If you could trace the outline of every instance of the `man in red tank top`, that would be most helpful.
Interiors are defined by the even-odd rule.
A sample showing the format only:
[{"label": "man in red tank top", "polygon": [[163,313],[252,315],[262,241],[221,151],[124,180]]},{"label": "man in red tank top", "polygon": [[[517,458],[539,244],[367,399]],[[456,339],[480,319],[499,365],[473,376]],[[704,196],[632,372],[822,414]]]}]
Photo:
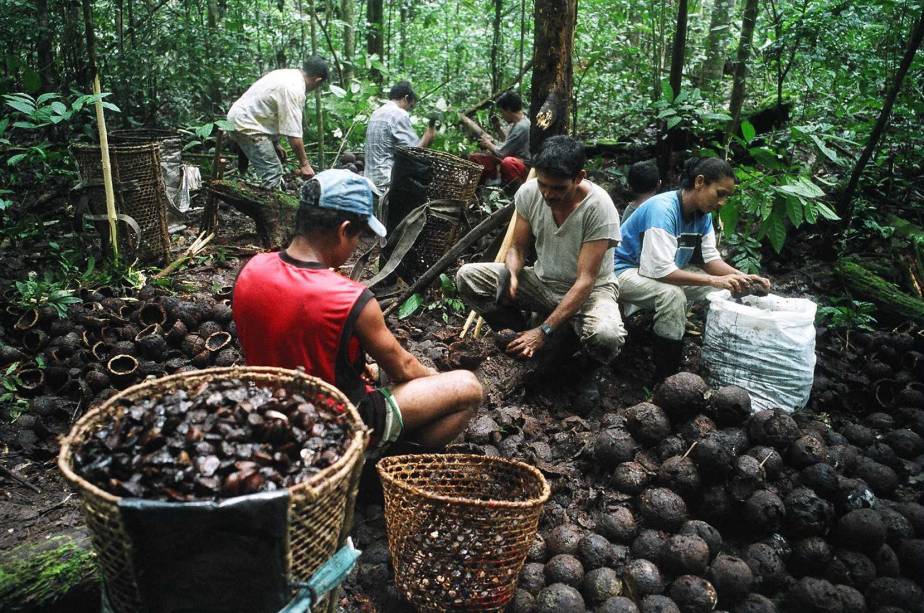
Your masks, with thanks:
[{"label": "man in red tank top", "polygon": [[[470,371],[439,372],[426,367],[402,347],[388,329],[377,300],[366,287],[331,270],[343,265],[357,247],[362,234],[371,232],[384,237],[385,229],[373,214],[373,191],[367,179],[345,170],[327,170],[304,185],[296,218],[295,237],[284,251],[256,255],[242,269],[235,284],[233,299],[234,319],[247,364],[289,368],[304,367],[307,372],[337,386],[356,405],[367,425],[373,430],[373,443],[382,446],[392,443],[405,431],[406,438],[430,447],[444,447],[462,431],[482,399],[482,386]],[[394,385],[378,388],[367,382],[365,356],[367,352],[380,366]]]}]

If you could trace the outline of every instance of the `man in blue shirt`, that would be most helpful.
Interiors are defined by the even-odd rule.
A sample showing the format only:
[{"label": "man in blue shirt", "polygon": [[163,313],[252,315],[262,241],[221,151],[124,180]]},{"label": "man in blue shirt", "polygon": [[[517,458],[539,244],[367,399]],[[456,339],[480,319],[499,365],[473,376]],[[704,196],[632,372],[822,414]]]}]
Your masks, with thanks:
[{"label": "man in blue shirt", "polygon": [[649,199],[636,210],[622,228],[622,241],[615,251],[615,271],[619,285],[621,302],[654,311],[654,343],[655,377],[659,380],[676,372],[681,363],[682,339],[685,331],[687,300],[703,300],[707,294],[718,290],[727,289],[736,294],[748,291],[753,286],[767,290],[770,286],[769,280],[760,276],[744,274],[723,261],[717,249],[711,215],[722,207],[736,188],[734,172],[728,163],[718,158],[693,158],[686,163],[679,190],[660,194]]}]

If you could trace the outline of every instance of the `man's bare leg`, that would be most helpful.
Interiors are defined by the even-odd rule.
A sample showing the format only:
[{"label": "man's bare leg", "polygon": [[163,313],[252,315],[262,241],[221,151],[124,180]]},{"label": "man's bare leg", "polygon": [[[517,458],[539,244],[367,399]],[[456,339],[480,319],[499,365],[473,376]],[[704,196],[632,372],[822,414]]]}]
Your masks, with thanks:
[{"label": "man's bare leg", "polygon": [[432,448],[444,447],[463,431],[482,399],[482,386],[476,377],[470,371],[458,370],[416,379],[393,387],[390,390],[400,408],[405,429],[409,434],[410,439]]}]

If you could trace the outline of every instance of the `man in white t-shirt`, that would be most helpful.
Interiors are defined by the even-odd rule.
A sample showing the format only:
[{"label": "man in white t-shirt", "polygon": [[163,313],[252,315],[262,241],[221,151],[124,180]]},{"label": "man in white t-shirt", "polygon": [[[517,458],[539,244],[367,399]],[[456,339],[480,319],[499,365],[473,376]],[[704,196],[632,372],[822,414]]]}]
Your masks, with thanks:
[{"label": "man in white t-shirt", "polygon": [[307,59],[302,69],[281,69],[270,72],[259,79],[233,104],[226,118],[235,128],[229,135],[238,145],[250,164],[253,173],[262,187],[272,189],[279,188],[283,175],[283,167],[278,143],[281,136],[286,136],[299,161],[298,174],[306,179],[314,176],[315,172],[309,162],[304,147],[302,124],[303,111],[307,92],[313,91],[328,79],[329,73],[326,61],[319,57],[314,56]]},{"label": "man in white t-shirt", "polygon": [[[461,298],[481,314],[495,332],[503,328],[523,329],[521,311],[536,312],[543,318],[541,325],[523,331],[505,347],[509,355],[525,359],[538,357],[554,338],[560,339],[573,332],[590,362],[580,375],[578,405],[584,409],[594,406],[600,399],[597,377],[600,367],[612,361],[621,350],[626,336],[618,306],[618,286],[612,270],[614,248],[621,239],[619,215],[607,191],[587,180],[583,166],[586,160],[583,145],[567,136],[556,136],[546,140],[534,161],[537,177],[524,183],[515,196],[516,213],[513,240],[504,263],[465,264],[457,273],[456,281]],[[535,247],[536,261],[533,266],[524,266],[531,247]]]}]

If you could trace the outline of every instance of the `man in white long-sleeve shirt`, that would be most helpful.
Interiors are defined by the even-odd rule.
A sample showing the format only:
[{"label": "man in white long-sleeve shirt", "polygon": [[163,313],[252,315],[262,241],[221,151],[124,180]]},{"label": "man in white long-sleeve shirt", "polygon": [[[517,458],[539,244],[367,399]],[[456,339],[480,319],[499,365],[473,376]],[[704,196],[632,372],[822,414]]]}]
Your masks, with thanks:
[{"label": "man in white long-sleeve shirt", "polygon": [[389,100],[372,113],[366,133],[364,174],[381,190],[389,187],[396,146],[415,146],[426,148],[431,144],[435,135],[435,128],[431,123],[420,138],[411,125],[410,114],[417,102],[417,96],[408,81],[399,81],[389,92]]},{"label": "man in white long-sleeve shirt", "polygon": [[253,84],[232,106],[226,118],[235,128],[229,135],[247,158],[260,186],[270,189],[278,188],[282,182],[283,166],[277,151],[280,137],[286,136],[299,162],[298,174],[305,178],[312,178],[315,173],[307,158],[303,138],[302,120],[307,92],[315,90],[329,75],[328,66],[324,59],[315,56],[307,59],[302,69],[280,69],[266,74]]},{"label": "man in white long-sleeve shirt", "polygon": [[653,348],[656,380],[677,372],[681,362],[682,340],[685,332],[687,300],[703,300],[708,293],[725,288],[739,294],[755,284],[769,290],[770,282],[766,278],[742,273],[723,261],[718,251],[711,216],[721,208],[736,188],[734,171],[728,163],[718,158],[694,159],[686,162],[679,190],[656,195],[643,203],[622,226],[622,241],[615,251],[615,271],[619,285],[620,301],[655,311],[654,320],[655,343]]}]

